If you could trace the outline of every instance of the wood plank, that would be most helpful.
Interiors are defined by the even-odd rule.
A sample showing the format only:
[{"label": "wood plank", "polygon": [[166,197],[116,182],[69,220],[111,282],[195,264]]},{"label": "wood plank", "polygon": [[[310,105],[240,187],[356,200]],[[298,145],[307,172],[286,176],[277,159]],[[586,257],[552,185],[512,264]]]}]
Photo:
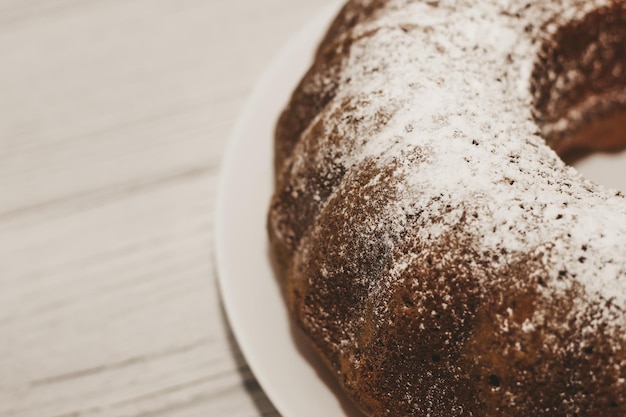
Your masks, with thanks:
[{"label": "wood plank", "polygon": [[252,376],[230,333],[219,303],[213,259],[213,211],[220,161],[237,114],[259,74],[289,34],[329,1],[277,0],[234,2],[227,0],[119,0],[101,1],[53,0],[5,0],[0,3],[0,293],[0,417],[155,416],[190,416],[279,417]]}]

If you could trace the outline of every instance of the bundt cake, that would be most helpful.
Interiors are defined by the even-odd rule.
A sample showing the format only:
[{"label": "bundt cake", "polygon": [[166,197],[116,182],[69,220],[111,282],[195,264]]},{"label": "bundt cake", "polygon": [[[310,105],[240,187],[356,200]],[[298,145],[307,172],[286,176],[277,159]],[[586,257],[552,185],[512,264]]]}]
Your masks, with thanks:
[{"label": "bundt cake", "polygon": [[563,161],[585,151],[622,149],[626,143],[626,1],[606,0],[351,0],[345,5],[319,46],[312,66],[295,91],[277,126],[275,142],[275,191],[267,219],[271,252],[290,312],[350,397],[368,416],[421,417],[626,417],[626,200],[620,192],[592,183]]}]

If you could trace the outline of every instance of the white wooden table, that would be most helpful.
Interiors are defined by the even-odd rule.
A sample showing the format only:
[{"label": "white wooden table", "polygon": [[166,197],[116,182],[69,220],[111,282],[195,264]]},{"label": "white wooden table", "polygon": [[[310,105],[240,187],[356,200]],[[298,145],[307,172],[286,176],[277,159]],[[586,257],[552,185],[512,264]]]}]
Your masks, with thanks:
[{"label": "white wooden table", "polygon": [[0,417],[165,416],[278,416],[250,373],[228,329],[217,291],[213,253],[213,208],[221,156],[238,113],[255,80],[286,39],[329,0],[0,0]]}]

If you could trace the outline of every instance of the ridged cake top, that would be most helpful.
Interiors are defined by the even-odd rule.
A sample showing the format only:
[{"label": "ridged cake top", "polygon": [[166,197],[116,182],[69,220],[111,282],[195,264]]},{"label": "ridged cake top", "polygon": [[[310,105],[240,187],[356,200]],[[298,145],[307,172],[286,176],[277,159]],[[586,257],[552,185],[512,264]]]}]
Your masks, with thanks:
[{"label": "ridged cake top", "polygon": [[[626,202],[620,193],[587,181],[546,148],[532,113],[533,97],[530,91],[531,72],[543,41],[563,24],[580,19],[592,10],[611,3],[607,1],[569,1],[533,4],[526,1],[466,2],[456,0],[432,2],[390,1],[378,17],[359,25],[344,35],[352,39],[349,55],[340,74],[336,97],[318,117],[317,121],[329,118],[322,135],[343,135],[345,140],[336,143],[332,162],[349,170],[373,159],[382,166],[394,163],[398,199],[385,215],[393,228],[403,229],[412,206],[424,210],[422,217],[438,220],[426,228],[412,231],[418,239],[436,239],[465,216],[464,230],[483,251],[499,253],[504,249],[509,253],[492,262],[495,269],[528,254],[539,254],[551,280],[551,289],[571,290],[572,286],[580,283],[588,296],[626,307]],[[374,135],[353,135],[355,120],[362,124],[360,131],[371,124]],[[308,177],[297,175],[296,163],[291,172],[300,189],[305,190]],[[296,148],[296,160],[308,157]],[[472,206],[479,217],[466,216]],[[376,176],[367,186],[372,187],[382,177]],[[441,213],[443,204],[453,209],[448,213]],[[380,219],[372,218],[368,227],[372,228]],[[407,253],[401,264],[410,260],[413,254]],[[406,154],[413,154],[420,160],[418,164]],[[331,115],[343,111],[342,120]],[[566,271],[570,279],[562,280],[562,271]],[[355,104],[346,111],[345,101]]]},{"label": "ridged cake top", "polygon": [[[626,386],[621,369],[626,369],[626,201],[620,193],[585,180],[546,146],[545,135],[555,141],[586,116],[579,110],[593,106],[593,97],[560,106],[555,105],[585,74],[541,65],[541,59],[562,27],[578,24],[592,11],[615,4],[608,0],[535,2],[521,1],[353,1],[343,13],[346,22],[366,10],[368,15],[326,41],[318,54],[327,63],[318,65],[299,88],[308,93],[334,91],[305,129],[280,170],[277,201],[270,216],[270,229],[288,247],[287,292],[294,290],[292,309],[302,312],[302,323],[338,372],[359,375],[363,348],[381,328],[401,326],[398,312],[410,310],[418,329],[433,318],[451,322],[442,339],[467,347],[476,367],[480,370],[483,352],[471,341],[489,329],[514,342],[492,345],[489,349],[503,348],[503,358],[547,351],[567,358],[593,346],[610,357],[602,364],[624,393]],[[524,399],[503,375],[502,368],[491,387],[496,391],[507,390],[511,405]],[[430,381],[433,398],[445,394],[444,382]],[[612,89],[611,101],[626,104],[626,93]],[[421,401],[407,389],[404,400],[409,408]],[[471,325],[482,313],[491,315],[489,324]],[[491,301],[492,293],[514,294]],[[599,333],[608,341],[607,347],[596,342]],[[545,109],[536,108],[543,93]],[[356,371],[344,363],[348,357]],[[537,338],[544,345],[532,347]],[[586,49],[598,48],[600,40]]]}]

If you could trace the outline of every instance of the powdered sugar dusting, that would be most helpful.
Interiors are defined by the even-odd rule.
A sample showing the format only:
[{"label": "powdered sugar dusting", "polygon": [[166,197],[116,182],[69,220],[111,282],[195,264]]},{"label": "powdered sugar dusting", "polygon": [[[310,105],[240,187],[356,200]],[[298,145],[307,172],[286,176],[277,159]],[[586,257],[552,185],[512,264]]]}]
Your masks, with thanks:
[{"label": "powdered sugar dusting", "polygon": [[[572,20],[608,2],[603,1],[587,2],[574,1],[528,7],[526,2],[512,1],[505,5],[484,4],[481,8],[474,2],[441,2],[434,8],[425,3],[391,1],[382,17],[360,25],[347,35],[356,39],[339,83],[342,87],[334,102],[340,103],[342,98],[358,96],[373,97],[383,106],[363,106],[353,112],[355,118],[365,120],[374,118],[387,101],[404,103],[385,128],[360,148],[346,140],[347,148],[341,150],[340,163],[346,167],[357,166],[363,161],[377,156],[382,165],[395,160],[406,179],[397,185],[412,205],[423,206],[434,197],[443,195],[451,206],[473,205],[482,212],[479,220],[468,224],[466,232],[471,232],[487,251],[498,251],[505,248],[511,257],[540,248],[550,252],[546,266],[555,279],[564,268],[594,297],[612,301],[616,306],[626,306],[626,270],[623,262],[626,239],[626,213],[624,200],[612,191],[586,181],[544,146],[531,115],[530,70],[540,44],[535,37],[526,35],[523,28],[530,22],[552,21],[547,28],[548,33],[557,29],[558,23]],[[403,159],[403,153],[412,148],[420,149],[426,156],[418,167]],[[439,235],[453,219],[444,219],[429,229],[420,231],[418,235]],[[501,16],[519,10],[524,11],[522,18],[512,19]],[[397,215],[409,204],[402,200]],[[433,212],[430,217],[438,217],[441,213]],[[499,262],[506,263],[511,259],[501,258]]]},{"label": "powdered sugar dusting", "polygon": [[[392,327],[396,325],[389,312],[394,287],[420,288],[424,262],[430,263],[434,271],[444,267],[454,275],[470,276],[481,290],[508,287],[521,291],[533,281],[542,301],[561,300],[569,307],[560,322],[553,322],[541,308],[527,314],[511,306],[496,318],[501,332],[532,334],[547,328],[545,337],[555,338],[561,327],[580,326],[583,339],[600,331],[612,340],[615,352],[625,347],[626,333],[626,201],[621,194],[585,180],[547,147],[533,113],[533,97],[530,86],[535,61],[544,42],[566,23],[579,20],[593,10],[613,3],[609,0],[566,0],[549,2],[444,0],[433,2],[390,0],[378,11],[349,30],[327,48],[343,48],[345,39],[351,41],[339,71],[336,94],[305,131],[283,173],[282,186],[293,199],[293,207],[313,194],[316,218],[299,238],[294,225],[282,225],[280,212],[270,224],[277,236],[295,236],[298,245],[293,256],[293,281],[315,287],[315,268],[334,286],[331,270],[340,268],[342,277],[350,272],[356,292],[365,294],[376,319]],[[331,326],[334,306],[320,303],[308,309],[304,324],[323,334],[324,343],[344,356],[347,347],[363,342],[356,335],[363,326],[362,319]],[[454,300],[443,294],[436,310],[428,303],[428,294],[404,307],[416,310],[419,317],[448,311]],[[322,179],[339,172],[343,177],[327,195]],[[578,115],[571,113],[550,128],[564,129]],[[321,257],[328,239],[340,241],[338,253],[329,250]],[[378,250],[373,260],[360,253],[352,253],[355,247]],[[561,349],[579,352],[582,343],[577,339]],[[527,274],[518,281],[507,276],[521,267]],[[363,259],[384,271],[374,277]],[[378,264],[376,256],[386,256],[393,262]],[[364,218],[363,211],[376,214]],[[517,394],[509,393],[512,404]],[[319,293],[332,291],[324,286]]]}]

